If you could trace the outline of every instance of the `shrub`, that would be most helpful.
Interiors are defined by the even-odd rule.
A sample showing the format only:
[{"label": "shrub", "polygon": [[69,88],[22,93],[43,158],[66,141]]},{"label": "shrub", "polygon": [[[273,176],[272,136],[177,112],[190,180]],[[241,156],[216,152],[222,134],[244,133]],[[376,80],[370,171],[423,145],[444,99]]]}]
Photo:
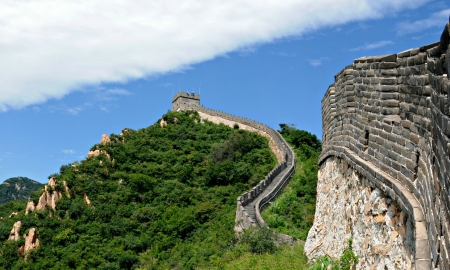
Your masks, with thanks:
[{"label": "shrub", "polygon": [[241,242],[249,246],[249,251],[253,253],[259,254],[268,253],[274,253],[277,249],[275,242],[277,240],[277,236],[270,228],[266,227],[262,227],[260,228],[250,228],[245,231],[241,236]]}]

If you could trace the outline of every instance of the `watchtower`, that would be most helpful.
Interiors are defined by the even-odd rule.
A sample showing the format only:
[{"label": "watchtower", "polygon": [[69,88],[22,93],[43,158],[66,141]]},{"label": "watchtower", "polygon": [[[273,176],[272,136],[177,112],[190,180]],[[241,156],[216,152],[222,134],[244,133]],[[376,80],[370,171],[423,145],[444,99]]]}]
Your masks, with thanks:
[{"label": "watchtower", "polygon": [[173,97],[172,106],[172,111],[188,110],[200,105],[200,95],[198,94],[196,95],[193,93],[184,92],[180,91]]}]

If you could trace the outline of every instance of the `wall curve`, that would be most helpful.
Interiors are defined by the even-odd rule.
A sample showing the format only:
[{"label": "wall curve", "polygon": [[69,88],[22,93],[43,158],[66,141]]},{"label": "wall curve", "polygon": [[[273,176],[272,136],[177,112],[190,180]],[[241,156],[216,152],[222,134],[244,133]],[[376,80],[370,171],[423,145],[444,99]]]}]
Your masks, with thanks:
[{"label": "wall curve", "polygon": [[[295,169],[295,155],[293,151],[281,135],[280,133],[263,124],[257,122],[246,118],[236,116],[219,111],[206,108],[199,104],[186,103],[177,101],[174,97],[173,106],[173,110],[194,110],[198,112],[201,118],[219,124],[223,124],[232,127],[237,123],[240,129],[256,132],[265,137],[269,140],[269,145],[277,159],[278,163],[267,176],[254,187],[237,198],[237,207],[236,211],[235,228],[237,234],[248,228],[258,226],[267,226],[261,215],[263,208],[279,194],[288,183]],[[293,238],[287,235],[279,234],[280,240],[292,244]],[[183,97],[188,94],[178,93],[176,97]]]},{"label": "wall curve", "polygon": [[343,159],[376,186],[383,189],[413,221],[415,244],[412,251],[416,269],[450,269],[449,253],[450,241],[449,237],[450,223],[450,117],[449,105],[450,89],[448,69],[450,64],[449,35],[449,23],[444,29],[439,42],[395,54],[355,59],[352,65],[346,67],[335,76],[335,82],[328,88],[322,101],[323,150],[319,162],[319,166],[330,157],[335,156]]}]

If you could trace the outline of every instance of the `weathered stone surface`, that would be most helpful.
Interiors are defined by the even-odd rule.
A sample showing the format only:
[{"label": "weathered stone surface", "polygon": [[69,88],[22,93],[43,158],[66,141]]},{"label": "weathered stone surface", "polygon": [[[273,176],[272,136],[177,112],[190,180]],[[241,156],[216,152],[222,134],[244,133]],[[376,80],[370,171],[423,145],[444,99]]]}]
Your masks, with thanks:
[{"label": "weathered stone surface", "polygon": [[[379,224],[385,224],[393,230],[389,237],[396,242],[404,238],[420,244],[404,264],[396,260],[391,266],[404,269],[428,269],[432,267],[438,269],[447,269],[450,264],[448,249],[450,242],[447,237],[450,233],[446,224],[450,224],[450,205],[448,176],[450,172],[450,113],[449,104],[450,94],[449,73],[450,39],[449,26],[447,23],[439,42],[402,52],[396,55],[365,57],[355,60],[353,65],[335,76],[335,82],[329,87],[322,101],[323,129],[323,152],[320,158],[320,165],[330,156],[338,156],[348,161],[354,158],[360,158],[369,164],[352,166],[393,199],[404,214],[400,217],[390,215],[390,210],[383,214],[382,209],[366,201],[361,206],[360,213],[364,213],[364,222],[370,220]],[[368,138],[360,131],[365,129],[369,131]],[[349,218],[351,212],[346,209],[344,218]],[[327,207],[327,214],[333,214],[333,208]],[[345,77],[344,72],[352,73],[352,77]],[[348,101],[350,91],[354,99]],[[380,172],[366,174],[375,170]],[[382,177],[385,173],[390,179]],[[349,105],[352,110],[349,114]]]},{"label": "weathered stone surface", "polygon": [[102,134],[102,137],[100,141],[100,144],[105,144],[110,143],[111,140],[110,139],[108,135],[106,134]]},{"label": "weathered stone surface", "polygon": [[27,204],[25,212],[26,216],[27,215],[31,212],[33,212],[35,210],[35,206],[33,202],[34,201],[29,201]]},{"label": "weathered stone surface", "polygon": [[61,192],[55,190],[56,185],[56,181],[53,177],[49,179],[49,183],[48,184],[44,186],[44,192],[40,197],[38,203],[35,208],[35,210],[44,210],[47,206],[53,209],[54,210],[56,210],[56,203],[62,196]]},{"label": "weathered stone surface", "polygon": [[163,119],[161,119],[160,124],[161,127],[163,127],[167,126],[167,122]]},{"label": "weathered stone surface", "polygon": [[385,256],[389,255],[389,252],[390,254],[392,248],[391,244],[378,244],[373,246],[372,245],[371,252],[373,254],[377,254]]},{"label": "weathered stone surface", "polygon": [[15,241],[19,240],[20,236],[20,229],[22,225],[22,223],[19,219],[19,221],[15,222],[8,238],[8,240],[12,240]]},{"label": "weathered stone surface", "polygon": [[97,150],[89,151],[87,156],[88,158],[91,157],[95,157],[100,155],[101,154],[105,155],[108,159],[110,159],[110,155],[105,151],[103,150],[95,149]]},{"label": "weathered stone surface", "polygon": [[23,250],[23,251],[25,254],[29,252],[29,251],[38,247],[39,245],[39,240],[36,233],[36,229],[35,228],[31,228],[29,231],[28,235],[25,235],[25,244]]},{"label": "weathered stone surface", "polygon": [[393,199],[381,189],[375,186],[366,178],[352,168],[345,160],[335,157],[330,157],[321,163],[317,188],[319,192],[317,196],[316,212],[313,226],[309,232],[304,251],[310,260],[325,255],[337,258],[341,255],[343,250],[347,245],[347,240],[353,238],[353,250],[360,259],[355,269],[370,269],[372,265],[377,265],[378,269],[411,269],[411,258],[414,254],[414,239],[410,236],[413,234],[406,214],[402,212]]}]

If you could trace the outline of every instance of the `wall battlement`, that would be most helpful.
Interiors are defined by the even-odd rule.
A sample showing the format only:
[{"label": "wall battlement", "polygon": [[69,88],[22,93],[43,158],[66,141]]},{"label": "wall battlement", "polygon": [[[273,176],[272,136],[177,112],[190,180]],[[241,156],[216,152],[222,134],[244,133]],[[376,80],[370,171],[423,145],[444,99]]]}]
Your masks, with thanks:
[{"label": "wall battlement", "polygon": [[[260,213],[267,204],[275,199],[278,194],[282,191],[289,181],[295,169],[295,154],[279,132],[263,124],[247,118],[236,116],[223,112],[206,108],[200,105],[200,95],[194,96],[187,93],[179,92],[173,99],[173,111],[184,110],[193,110],[197,111],[202,119],[205,119],[217,124],[223,124],[232,127],[236,124],[242,129],[249,131],[258,133],[268,139],[269,146],[277,159],[278,164],[257,185],[237,198],[237,204],[235,224],[235,230],[238,234],[249,227],[260,226],[267,226]],[[290,236],[282,234],[278,234],[280,241],[292,244],[294,239]],[[192,98],[193,102],[182,100]]]},{"label": "wall battlement", "polygon": [[354,169],[397,202],[401,209],[410,219],[415,244],[409,248],[414,258],[416,269],[450,269],[450,158],[450,112],[449,108],[450,90],[449,78],[450,52],[449,46],[450,29],[447,23],[439,42],[395,54],[359,58],[336,75],[334,84],[330,85],[322,101],[323,150],[318,164],[322,166],[329,158],[338,157],[349,163]]},{"label": "wall battlement", "polygon": [[191,109],[195,106],[201,105],[200,104],[200,95],[198,94],[191,93],[179,91],[173,98],[172,103],[172,111],[176,111],[186,109]]}]

